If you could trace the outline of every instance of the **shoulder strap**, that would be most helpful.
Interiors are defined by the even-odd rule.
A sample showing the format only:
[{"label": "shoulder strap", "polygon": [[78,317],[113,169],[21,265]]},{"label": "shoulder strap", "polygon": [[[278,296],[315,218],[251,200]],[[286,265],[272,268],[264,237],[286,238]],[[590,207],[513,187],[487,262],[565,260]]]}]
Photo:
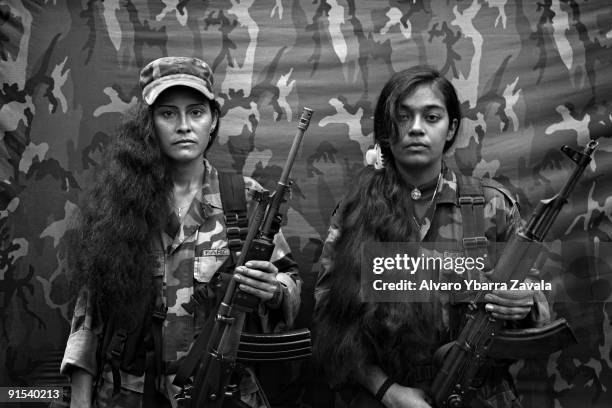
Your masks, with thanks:
[{"label": "shoulder strap", "polygon": [[218,172],[219,188],[224,215],[229,250],[234,261],[236,260],[236,252],[239,252],[248,230],[248,221],[244,179],[242,175],[229,172]]},{"label": "shoulder strap", "polygon": [[478,179],[458,174],[458,197],[462,217],[463,233],[462,243],[466,254],[473,257],[484,257],[487,251],[488,241],[485,235],[484,226],[484,206],[485,202],[482,182]]},{"label": "shoulder strap", "polygon": [[[238,258],[236,254],[241,250],[243,241],[246,237],[248,230],[248,221],[244,179],[242,175],[231,172],[218,172],[218,179],[220,196],[224,214],[228,247],[231,256],[226,261],[217,271],[224,271],[233,268]],[[194,287],[194,291],[189,301],[181,305],[189,315],[195,313],[198,306],[204,304],[211,296],[209,284],[200,284],[196,283]]]},{"label": "shoulder strap", "polygon": [[[484,226],[484,207],[485,201],[484,196],[483,185],[479,179],[457,174],[457,180],[458,198],[462,219],[463,235],[462,242],[465,253],[465,255],[473,258],[482,257],[485,261],[485,267],[488,267],[488,262],[487,251],[488,241],[485,235]],[[465,302],[471,300],[473,296],[473,292],[462,292],[453,292],[450,297],[450,304],[456,307],[451,308],[449,316],[449,326],[451,339],[456,339],[460,329],[464,314]]]}]

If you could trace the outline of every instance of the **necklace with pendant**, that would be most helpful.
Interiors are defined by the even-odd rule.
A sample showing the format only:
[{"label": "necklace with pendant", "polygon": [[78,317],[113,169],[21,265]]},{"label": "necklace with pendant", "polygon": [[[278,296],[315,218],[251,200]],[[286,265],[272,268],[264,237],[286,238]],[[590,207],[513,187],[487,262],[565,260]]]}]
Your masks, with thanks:
[{"label": "necklace with pendant", "polygon": [[[420,189],[416,186],[411,190],[410,194],[411,198],[416,201],[420,199],[422,197],[422,193]],[[432,197],[432,201],[436,194],[439,186],[442,174],[443,173],[439,173],[436,184],[433,196]]]},{"label": "necklace with pendant", "polygon": [[[428,213],[432,209],[432,205],[435,199],[440,183],[442,176],[442,172],[438,176],[435,188],[431,198],[427,206],[428,210],[425,212]],[[416,186],[411,192],[411,198],[415,201],[419,200],[422,196],[421,192]],[[412,217],[416,225],[420,228],[424,225],[420,222],[416,216],[416,212],[413,206],[413,215]]]},{"label": "necklace with pendant", "polygon": [[182,216],[182,210],[189,207],[190,205],[190,203],[180,207],[175,205],[172,203],[170,203],[172,207],[176,209],[177,210],[177,214],[180,219]]},{"label": "necklace with pendant", "polygon": [[194,189],[194,191],[188,194],[186,204],[185,204],[181,206],[177,206],[174,202],[173,198],[169,196],[169,203],[176,211],[179,218],[180,218],[184,215],[183,210],[188,209],[193,201],[197,193],[198,189]]}]

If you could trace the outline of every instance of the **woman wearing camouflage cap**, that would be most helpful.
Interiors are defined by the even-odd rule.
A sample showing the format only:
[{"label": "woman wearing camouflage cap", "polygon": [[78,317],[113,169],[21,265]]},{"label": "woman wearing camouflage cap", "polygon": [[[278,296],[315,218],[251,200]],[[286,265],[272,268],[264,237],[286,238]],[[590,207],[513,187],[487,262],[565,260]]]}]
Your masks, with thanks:
[{"label": "woman wearing camouflage cap", "polygon": [[[435,372],[432,362],[433,352],[451,339],[459,325],[462,314],[459,306],[450,307],[448,299],[436,298],[429,302],[365,301],[361,292],[363,252],[361,243],[384,242],[460,242],[471,225],[459,207],[460,190],[476,185],[484,199],[481,220],[482,233],[490,243],[506,241],[519,227],[520,219],[516,202],[505,188],[493,181],[462,177],[444,164],[443,157],[455,141],[461,121],[460,103],[453,85],[432,68],[415,67],[395,73],[382,89],[374,114],[374,137],[376,145],[371,166],[366,167],[334,213],[329,233],[318,266],[318,279],[315,291],[316,304],[315,321],[317,325],[314,349],[333,386],[339,387],[351,407],[399,407],[428,408],[432,403],[427,391]],[[487,295],[486,309],[495,317],[509,322],[533,325],[548,320],[548,307],[541,292],[499,290]],[[488,369],[478,396],[479,406],[496,407],[520,407],[506,364]]]},{"label": "woman wearing camouflage cap", "polygon": [[[180,390],[171,383],[181,357],[186,354],[199,330],[215,307],[222,281],[219,274],[230,255],[217,170],[204,158],[219,132],[220,110],[213,89],[213,75],[207,64],[197,58],[166,57],[150,62],[140,73],[142,101],[123,123],[82,209],[78,238],[72,243],[70,267],[74,276],[74,286],[81,288],[61,369],[62,373],[72,376],[72,407],[101,406],[136,407],[177,406],[173,396]],[[258,297],[261,301],[255,321],[250,324],[258,330],[279,331],[291,326],[299,306],[301,281],[285,240],[280,231],[276,237],[272,262],[252,261],[236,269],[234,276],[241,289]],[[245,371],[240,384],[242,400],[250,406],[259,406],[256,381]],[[244,187],[247,206],[251,203],[251,192],[262,189],[254,180],[244,177]],[[190,301],[195,287],[201,301]]]}]

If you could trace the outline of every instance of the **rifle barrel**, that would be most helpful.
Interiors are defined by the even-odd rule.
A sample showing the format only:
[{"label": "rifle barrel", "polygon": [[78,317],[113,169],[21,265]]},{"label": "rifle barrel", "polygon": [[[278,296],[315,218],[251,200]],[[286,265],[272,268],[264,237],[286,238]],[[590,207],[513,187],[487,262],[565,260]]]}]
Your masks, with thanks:
[{"label": "rifle barrel", "polygon": [[294,161],[299,149],[303,136],[309,125],[313,112],[310,108],[304,108],[303,109],[298,125],[298,129],[294,138],[292,146],[289,153],[282,173],[278,183],[283,185],[287,185],[290,172]]},{"label": "rifle barrel", "polygon": [[298,124],[298,129],[295,136],[281,175],[276,187],[274,194],[271,197],[271,203],[269,208],[274,211],[269,211],[261,230],[262,236],[272,241],[274,233],[273,231],[272,224],[284,197],[287,188],[289,183],[288,178],[303,138],[304,134],[308,127],[313,113],[313,110],[304,107]]},{"label": "rifle barrel", "polygon": [[526,235],[536,241],[543,241],[546,235],[552,226],[558,215],[581,176],[585,169],[592,159],[591,155],[599,143],[591,139],[582,152],[575,151],[567,146],[562,146],[562,151],[577,164],[569,178],[558,193],[553,197],[546,199],[540,201],[528,222],[526,228]]}]

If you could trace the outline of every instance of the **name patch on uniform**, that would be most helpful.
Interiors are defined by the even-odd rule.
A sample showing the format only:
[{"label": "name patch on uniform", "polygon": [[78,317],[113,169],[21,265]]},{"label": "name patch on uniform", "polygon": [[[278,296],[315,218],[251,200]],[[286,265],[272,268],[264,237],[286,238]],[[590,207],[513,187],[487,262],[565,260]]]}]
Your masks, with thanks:
[{"label": "name patch on uniform", "polygon": [[463,256],[463,252],[459,251],[444,251],[443,253],[443,257],[446,258],[457,258]]},{"label": "name patch on uniform", "polygon": [[229,248],[219,248],[215,249],[211,249],[203,250],[202,252],[202,256],[229,256],[230,252]]}]

